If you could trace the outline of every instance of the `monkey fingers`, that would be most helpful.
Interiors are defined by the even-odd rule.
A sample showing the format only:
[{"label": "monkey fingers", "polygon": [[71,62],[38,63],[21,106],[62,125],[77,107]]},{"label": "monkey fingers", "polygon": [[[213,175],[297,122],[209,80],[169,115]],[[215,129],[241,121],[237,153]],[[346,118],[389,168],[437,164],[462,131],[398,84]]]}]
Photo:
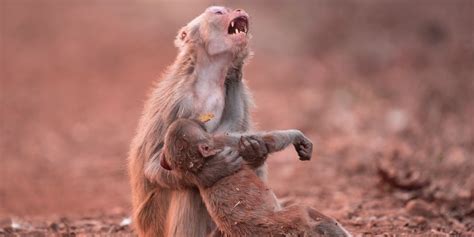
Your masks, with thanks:
[{"label": "monkey fingers", "polygon": [[297,152],[299,157],[300,157],[300,160],[310,160],[313,152],[313,144],[310,142],[302,142],[300,143],[295,145],[296,151]]},{"label": "monkey fingers", "polygon": [[241,158],[238,151],[235,150],[228,147],[226,147],[219,155],[219,156],[223,156],[225,161],[228,165],[228,167],[232,169],[235,168],[235,170],[238,170],[240,168],[241,162]]},{"label": "monkey fingers", "polygon": [[264,141],[261,137],[257,136],[250,136],[251,142],[251,144],[253,148],[256,153],[254,154],[256,155],[260,158],[266,158],[269,152],[267,147]]},{"label": "monkey fingers", "polygon": [[265,161],[268,154],[268,149],[263,139],[257,136],[243,136],[240,138],[239,145],[239,151],[244,160],[245,160],[251,165],[257,167],[261,165]]},{"label": "monkey fingers", "polygon": [[223,178],[235,173],[236,171],[240,170],[241,166],[242,160],[238,152],[228,147],[227,147],[222,151],[213,157],[206,162],[202,170],[198,175],[201,183],[204,187],[208,187],[212,186],[216,182]]},{"label": "monkey fingers", "polygon": [[252,152],[250,148],[252,148],[249,140],[248,137],[244,136],[241,136],[239,140],[238,149],[240,154],[243,158],[243,159],[247,161],[251,159],[252,159],[253,150]]},{"label": "monkey fingers", "polygon": [[312,155],[313,145],[307,138],[303,138],[303,140],[302,140],[296,144],[295,143],[295,148],[299,156],[300,160],[310,160]]},{"label": "monkey fingers", "polygon": [[226,147],[218,154],[216,156],[213,160],[218,160],[217,162],[221,163],[219,168],[223,171],[223,173],[222,171],[224,177],[231,174],[235,172],[241,168],[242,158],[239,153],[238,151],[229,147]]}]

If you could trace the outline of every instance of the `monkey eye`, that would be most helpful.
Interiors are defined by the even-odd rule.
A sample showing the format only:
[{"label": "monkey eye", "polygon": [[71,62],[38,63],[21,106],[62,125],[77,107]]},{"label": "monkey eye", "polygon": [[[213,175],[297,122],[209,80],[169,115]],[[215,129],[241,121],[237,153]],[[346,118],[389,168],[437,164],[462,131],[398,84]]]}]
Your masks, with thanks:
[{"label": "monkey eye", "polygon": [[227,12],[227,9],[223,8],[225,7],[216,6],[212,6],[207,9],[206,10],[214,14],[222,15]]}]

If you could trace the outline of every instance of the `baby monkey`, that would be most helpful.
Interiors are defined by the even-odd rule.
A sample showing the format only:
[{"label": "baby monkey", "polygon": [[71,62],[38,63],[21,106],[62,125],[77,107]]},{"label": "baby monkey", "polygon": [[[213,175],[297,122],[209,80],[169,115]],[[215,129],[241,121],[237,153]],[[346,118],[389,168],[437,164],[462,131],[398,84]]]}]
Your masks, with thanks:
[{"label": "baby monkey", "polygon": [[[187,119],[179,119],[171,124],[165,136],[164,151],[161,158],[161,165],[166,169],[172,170],[191,186],[197,186],[208,211],[220,231],[214,235],[235,236],[349,236],[351,235],[337,222],[311,208],[298,205],[293,205],[281,208],[274,198],[273,194],[265,184],[255,173],[250,166],[259,166],[265,160],[257,160],[250,154],[255,154],[256,146],[265,146],[269,153],[280,151],[288,146],[293,144],[301,160],[310,160],[312,153],[312,142],[297,130],[276,131],[252,134],[224,135],[212,135],[206,132],[204,125],[200,121]],[[236,172],[228,176],[223,177],[218,174],[219,170],[214,170],[208,164],[213,161],[214,156],[222,151],[227,152],[229,156],[244,160],[244,165]]]}]

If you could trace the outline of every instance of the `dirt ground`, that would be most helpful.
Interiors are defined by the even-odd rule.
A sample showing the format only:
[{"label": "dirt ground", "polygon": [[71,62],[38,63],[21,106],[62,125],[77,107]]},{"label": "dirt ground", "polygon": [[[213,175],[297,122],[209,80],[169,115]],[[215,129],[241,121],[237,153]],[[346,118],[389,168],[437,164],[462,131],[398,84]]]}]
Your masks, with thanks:
[{"label": "dirt ground", "polygon": [[[338,1],[276,1],[271,6],[265,2],[242,1],[222,4],[246,9],[251,15],[252,46],[255,55],[246,68],[245,75],[257,105],[252,112],[258,130],[301,128],[315,143],[314,161],[300,162],[290,148],[269,158],[269,184],[278,196],[293,198],[337,219],[356,235],[395,235],[474,236],[474,27],[474,3],[470,1]],[[161,73],[174,59],[176,52],[172,42],[177,30],[207,6],[209,2],[176,3],[144,1],[65,1],[1,0],[0,149],[0,235],[42,236],[47,235],[133,235],[128,219],[130,207],[130,191],[126,170],[127,151],[148,92]]]}]

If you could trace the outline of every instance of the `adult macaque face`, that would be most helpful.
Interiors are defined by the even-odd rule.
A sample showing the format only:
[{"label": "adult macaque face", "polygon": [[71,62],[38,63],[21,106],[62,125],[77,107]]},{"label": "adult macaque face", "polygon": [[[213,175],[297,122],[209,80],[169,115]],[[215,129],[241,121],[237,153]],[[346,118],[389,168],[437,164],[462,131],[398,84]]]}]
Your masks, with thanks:
[{"label": "adult macaque face", "polygon": [[249,39],[249,16],[243,9],[233,9],[217,6],[213,6],[206,9],[204,13],[194,19],[186,26],[181,29],[177,37],[176,44],[178,47],[182,47],[187,43],[195,43],[202,44],[209,55],[215,55],[228,52],[229,53],[237,53],[246,47]]}]

